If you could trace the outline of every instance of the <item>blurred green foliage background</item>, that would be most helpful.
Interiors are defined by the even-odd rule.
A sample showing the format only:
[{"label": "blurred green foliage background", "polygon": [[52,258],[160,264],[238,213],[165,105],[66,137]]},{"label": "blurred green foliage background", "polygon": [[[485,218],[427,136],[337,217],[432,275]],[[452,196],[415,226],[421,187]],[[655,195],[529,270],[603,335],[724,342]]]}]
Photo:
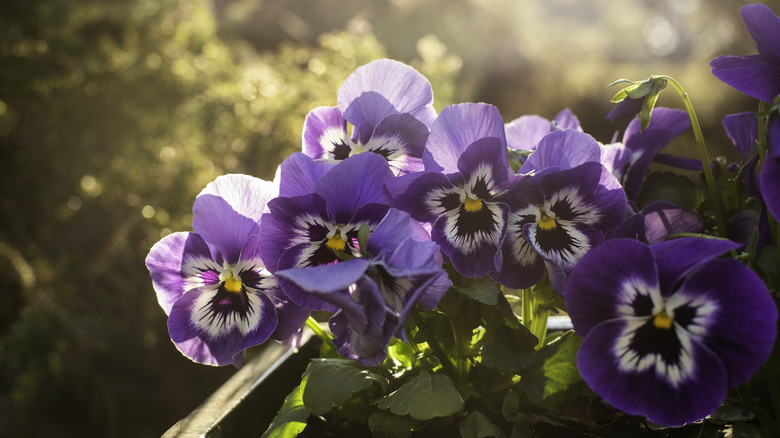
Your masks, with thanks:
[{"label": "blurred green foliage background", "polygon": [[[337,88],[355,68],[377,58],[388,56],[412,64],[432,81],[437,110],[457,101],[486,101],[499,107],[507,122],[526,113],[550,118],[567,106],[578,115],[586,131],[605,143],[620,128],[604,121],[614,91],[605,86],[617,78],[643,79],[656,72],[674,76],[687,87],[715,153],[732,154],[719,123],[724,114],[753,109],[753,103],[710,76],[708,60],[722,54],[749,54],[755,50],[738,16],[739,1],[672,0],[615,2],[607,0],[321,0],[4,0],[0,5],[0,279],[0,436],[77,436],[132,437],[158,436],[189,412],[236,370],[195,365],[178,353],[167,336],[166,318],[157,302],[143,261],[151,245],[170,232],[190,229],[192,203],[199,190],[221,173],[246,173],[271,180],[277,165],[291,152],[299,150],[303,118],[314,106],[335,105]],[[669,90],[658,103],[681,108]],[[687,155],[689,139],[671,145]]]}]

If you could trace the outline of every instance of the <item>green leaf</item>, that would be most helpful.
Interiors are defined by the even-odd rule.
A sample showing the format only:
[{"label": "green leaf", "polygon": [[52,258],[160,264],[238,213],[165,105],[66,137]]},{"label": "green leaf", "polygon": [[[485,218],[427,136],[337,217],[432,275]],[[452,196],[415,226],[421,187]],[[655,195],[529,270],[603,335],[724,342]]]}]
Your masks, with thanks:
[{"label": "green leaf", "polygon": [[282,406],[269,427],[261,438],[288,438],[297,437],[305,428],[307,424],[307,420],[311,412],[304,404],[302,398],[302,387],[306,385],[304,380],[300,385],[293,390],[286,398]]},{"label": "green leaf", "polygon": [[400,416],[384,410],[375,410],[368,418],[368,426],[372,433],[372,438],[406,438],[411,436],[413,427],[417,426],[418,422],[408,416]]},{"label": "green leaf", "polygon": [[340,406],[350,398],[353,393],[362,391],[377,383],[384,385],[388,382],[382,377],[362,369],[353,360],[341,359],[324,359],[318,358],[311,361],[304,374],[307,383],[303,391],[303,403],[315,413],[321,415],[328,412],[334,407]]},{"label": "green leaf", "polygon": [[679,207],[687,210],[696,211],[703,197],[701,187],[697,186],[693,181],[683,176],[670,172],[655,172],[648,175],[643,185],[638,198],[638,203],[641,208],[654,201],[662,200],[673,203]]},{"label": "green leaf", "polygon": [[554,342],[545,346],[537,352],[537,357],[531,369],[524,373],[519,386],[531,402],[549,409],[555,409],[566,401],[576,384],[583,382],[576,365],[576,356],[582,340],[572,331],[570,331]]},{"label": "green leaf", "polygon": [[536,352],[534,348],[539,341],[523,324],[513,328],[504,325],[499,327],[491,333],[489,338],[482,347],[482,363],[486,366],[507,373],[514,373],[519,374],[533,363]]},{"label": "green leaf", "polygon": [[506,436],[502,429],[493,423],[483,414],[478,411],[472,411],[459,425],[459,433],[462,438],[483,438],[490,437],[503,438]]},{"label": "green leaf", "polygon": [[476,278],[468,278],[459,274],[449,265],[448,273],[450,278],[453,282],[452,288],[474,300],[489,305],[495,305],[499,302],[499,297],[502,293],[499,285],[488,276]]},{"label": "green leaf", "polygon": [[456,389],[453,382],[448,376],[441,374],[424,374],[414,378],[389,395],[379,400],[378,405],[379,409],[388,409],[395,415],[410,415],[413,419],[423,421],[438,417],[444,417],[455,414],[461,411],[464,405],[464,401]]}]

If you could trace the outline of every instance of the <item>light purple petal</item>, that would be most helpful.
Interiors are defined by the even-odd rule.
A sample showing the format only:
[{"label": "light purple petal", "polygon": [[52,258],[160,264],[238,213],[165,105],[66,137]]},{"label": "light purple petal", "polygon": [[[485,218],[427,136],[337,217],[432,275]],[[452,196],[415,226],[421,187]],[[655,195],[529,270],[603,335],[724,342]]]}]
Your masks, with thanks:
[{"label": "light purple petal", "polygon": [[599,144],[593,137],[580,131],[569,129],[564,131],[555,131],[548,134],[541,139],[536,149],[528,158],[518,173],[540,172],[546,169],[555,167],[563,169],[571,168],[583,163],[591,161],[600,162],[601,152]]},{"label": "light purple petal", "polygon": [[306,195],[314,192],[314,184],[326,173],[335,166],[334,164],[316,161],[302,153],[296,152],[283,161],[279,167],[278,174],[276,179],[279,183],[279,196],[284,197],[292,197]]},{"label": "light purple petal", "polygon": [[693,338],[687,351],[691,369],[683,379],[676,384],[671,383],[662,359],[657,357],[641,371],[634,371],[622,366],[615,347],[626,323],[621,320],[611,320],[595,326],[585,338],[578,352],[578,367],[583,378],[593,390],[615,407],[629,414],[646,416],[652,421],[665,426],[678,426],[699,420],[714,412],[725,397],[727,387],[726,374],[718,357]]},{"label": "light purple petal", "polygon": [[150,250],[145,262],[150,274],[159,304],[167,315],[170,311],[175,301],[181,297],[188,289],[186,279],[194,272],[190,272],[190,266],[202,266],[212,261],[212,256],[209,248],[199,235],[187,232],[178,232],[169,235],[157,242]]},{"label": "light purple petal", "polygon": [[642,211],[644,219],[646,239],[648,243],[653,244],[665,241],[670,235],[676,233],[699,232],[703,230],[703,224],[694,212],[682,209],[676,205],[663,201],[656,201],[646,206]]},{"label": "light purple petal", "polygon": [[766,5],[758,3],[744,6],[740,9],[740,13],[751,36],[756,43],[758,51],[762,54],[766,55],[770,55],[780,60],[780,19]]},{"label": "light purple petal", "polygon": [[193,230],[202,236],[206,241],[215,246],[230,263],[235,263],[243,244],[247,237],[258,232],[260,219],[266,208],[266,203],[277,195],[278,189],[274,183],[246,175],[231,174],[221,176],[206,186],[196,199],[193,208]]},{"label": "light purple petal", "polygon": [[524,115],[506,124],[505,127],[507,143],[508,147],[517,150],[534,150],[539,141],[545,135],[551,132],[551,122],[543,117],[536,115]]},{"label": "light purple petal", "polygon": [[702,337],[706,345],[719,356],[725,367],[728,377],[728,386],[736,386],[745,382],[756,372],[772,351],[776,335],[778,314],[776,305],[767,287],[755,272],[733,259],[712,260],[692,274],[669,301],[675,300],[684,303],[698,304],[698,312],[691,325],[687,329]]},{"label": "light purple petal", "polygon": [[624,306],[632,306],[638,295],[649,296],[660,293],[656,267],[652,254],[646,245],[630,239],[615,239],[607,241],[588,252],[579,262],[570,275],[565,292],[566,305],[575,330],[579,336],[585,338],[594,326],[604,321],[616,318],[621,315],[631,315],[636,314],[635,310]]},{"label": "light purple petal", "polygon": [[344,116],[361,134],[360,142],[365,144],[379,121],[388,115],[398,113],[408,113],[430,127],[437,115],[432,105],[433,95],[430,84],[426,78],[411,67],[400,62],[388,59],[382,59],[373,61],[356,69],[344,82],[338,92],[338,106]]},{"label": "light purple petal", "polygon": [[329,265],[281,270],[276,273],[278,277],[286,279],[296,284],[307,292],[320,295],[327,294],[347,289],[348,287],[357,282],[359,278],[363,276],[369,265],[369,260],[362,258],[357,258]]},{"label": "light purple petal", "polygon": [[367,253],[376,258],[381,254],[388,255],[392,254],[405,239],[409,238],[419,242],[431,242],[430,234],[416,221],[412,219],[409,213],[391,208],[385,216],[370,235],[367,244]]},{"label": "light purple petal", "polygon": [[480,103],[463,103],[445,107],[433,125],[426,146],[423,158],[426,170],[453,173],[458,171],[458,161],[460,156],[466,148],[477,140],[490,137],[498,138],[505,146],[506,142],[503,121],[497,108],[491,105]]},{"label": "light purple petal", "polygon": [[313,159],[342,159],[346,157],[337,158],[341,152],[348,155],[350,151],[347,123],[338,107],[317,107],[309,112],[305,118],[302,136],[302,152]]},{"label": "light purple petal", "polygon": [[582,129],[579,120],[569,108],[565,108],[556,115],[552,121],[552,129],[563,130],[572,129],[582,131]]}]

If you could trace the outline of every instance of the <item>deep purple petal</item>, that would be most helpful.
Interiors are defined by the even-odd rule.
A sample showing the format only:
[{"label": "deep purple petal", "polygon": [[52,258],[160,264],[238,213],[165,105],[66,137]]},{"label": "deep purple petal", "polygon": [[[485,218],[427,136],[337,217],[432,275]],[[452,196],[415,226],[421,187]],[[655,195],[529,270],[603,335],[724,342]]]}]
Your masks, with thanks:
[{"label": "deep purple petal", "polygon": [[[480,185],[480,187],[467,187],[468,191],[483,198],[491,197],[498,193],[498,186],[505,182],[509,178],[511,170],[508,164],[508,155],[506,145],[496,138],[483,138],[468,146],[461,156],[458,162],[458,169],[467,186],[472,183]],[[484,183],[485,188],[481,187]]]},{"label": "deep purple petal", "polygon": [[365,273],[369,265],[369,260],[362,258],[358,258],[329,265],[281,270],[276,272],[277,277],[283,278],[296,284],[307,292],[321,296],[347,290],[346,289],[350,286],[358,281]]},{"label": "deep purple petal", "polygon": [[698,265],[712,260],[733,249],[739,248],[739,244],[728,240],[688,237],[657,243],[649,247],[658,266],[658,272],[662,293],[668,295],[673,289],[674,285]]},{"label": "deep purple petal", "polygon": [[[767,287],[755,272],[733,259],[712,260],[692,274],[669,300],[669,305],[688,302],[692,308],[698,307],[696,315],[687,329],[702,337],[706,345],[719,356],[725,367],[728,377],[728,386],[736,386],[745,382],[756,372],[772,351],[776,335],[778,314],[776,305]],[[675,313],[675,322],[679,319]]]},{"label": "deep purple petal", "polygon": [[233,356],[247,348],[264,342],[273,331],[277,323],[277,319],[274,306],[267,297],[261,294],[248,293],[240,296],[244,292],[231,292],[215,288],[201,288],[190,291],[177,300],[172,309],[168,322],[169,332],[174,343],[183,354],[195,362],[220,366],[233,363]]},{"label": "deep purple petal", "polygon": [[712,72],[717,78],[741,92],[753,97],[770,103],[780,92],[780,64],[762,55],[752,55],[750,56],[721,56],[711,60]]},{"label": "deep purple petal", "polygon": [[671,234],[678,233],[694,233],[701,232],[704,227],[697,214],[691,211],[685,210],[673,204],[663,201],[656,201],[646,206],[642,211],[644,219],[645,231],[647,242],[653,244],[665,241]]},{"label": "deep purple petal", "polygon": [[714,412],[726,396],[727,383],[725,371],[717,356],[694,339],[690,338],[690,345],[686,352],[689,357],[682,359],[683,365],[679,368],[686,369],[685,363],[690,363],[690,371],[681,373],[687,376],[674,384],[670,378],[669,367],[663,366],[663,360],[657,357],[640,370],[633,370],[621,363],[616,347],[627,323],[617,318],[595,326],[585,338],[578,352],[578,367],[583,378],[593,390],[615,407],[629,414],[645,416],[652,421],[667,426],[677,426],[699,420]]},{"label": "deep purple petal", "polygon": [[[590,250],[604,241],[603,233],[585,224],[577,223],[564,223],[560,221],[551,229],[546,229],[536,223],[525,225],[523,231],[529,245],[546,261],[563,269],[564,273],[570,272],[582,257]],[[555,288],[562,293],[563,287]]]},{"label": "deep purple petal", "polygon": [[[386,311],[385,304],[380,292],[375,283],[364,276],[357,286],[356,299],[356,304],[361,313],[352,313],[342,310],[333,315],[329,321],[329,327],[335,338],[333,342],[340,355],[355,360],[364,366],[375,366],[382,362],[386,356],[387,345],[398,324],[397,319]],[[358,320],[370,321],[370,323],[363,323]]]},{"label": "deep purple petal", "polygon": [[570,129],[563,131],[555,131],[548,134],[540,140],[535,151],[530,155],[518,173],[529,173],[533,171],[538,172],[551,167],[566,169],[571,168],[583,163],[591,161],[600,162],[601,152],[599,144],[593,137],[580,131]]},{"label": "deep purple petal", "polygon": [[338,157],[343,154],[349,154],[350,150],[347,128],[347,123],[338,107],[317,107],[309,112],[305,118],[302,136],[302,152],[313,159],[344,159]]},{"label": "deep purple petal", "polygon": [[412,217],[419,221],[433,223],[441,215],[450,210],[460,206],[460,196],[458,190],[445,175],[437,172],[424,172],[413,180],[402,195],[396,197],[393,204],[394,207],[410,213]]},{"label": "deep purple petal", "polygon": [[780,19],[766,5],[758,3],[744,6],[740,9],[740,13],[751,36],[756,43],[758,51],[762,54],[772,56],[780,61]]},{"label": "deep purple petal", "polygon": [[235,263],[243,244],[247,237],[258,232],[260,219],[266,208],[267,202],[278,194],[278,189],[274,183],[245,175],[232,174],[221,176],[209,184],[197,197],[193,207],[193,230],[202,236],[206,241],[215,246],[230,263]]},{"label": "deep purple petal", "polygon": [[539,141],[545,135],[551,132],[551,122],[543,117],[536,115],[524,115],[510,122],[505,125],[507,144],[509,148],[520,150],[534,150]]},{"label": "deep purple petal", "polygon": [[644,102],[644,97],[640,99],[634,99],[627,97],[620,102],[610,111],[606,117],[609,121],[613,123],[617,120],[634,116],[639,113]]},{"label": "deep purple petal", "polygon": [[174,302],[188,290],[187,280],[198,272],[199,268],[203,268],[214,263],[210,249],[200,236],[194,233],[184,232],[178,232],[169,235],[160,240],[151,248],[145,262],[150,274],[159,304],[165,312],[169,314]]},{"label": "deep purple petal", "polygon": [[458,171],[458,159],[468,146],[480,139],[491,137],[498,138],[505,146],[506,142],[503,121],[497,108],[491,105],[480,103],[463,103],[445,107],[432,126],[425,149],[423,159],[426,170],[447,173],[453,173]]},{"label": "deep purple petal", "polygon": [[386,160],[377,154],[360,154],[348,158],[338,164],[315,183],[315,191],[325,200],[327,208],[337,223],[348,223],[360,207],[370,203],[374,203],[390,205],[391,199],[384,183],[394,177]]},{"label": "deep purple petal", "polygon": [[660,294],[656,266],[652,254],[646,245],[630,239],[613,239],[605,242],[587,253],[579,262],[570,275],[565,292],[566,305],[575,330],[579,336],[585,338],[594,326],[602,322],[624,315],[644,314],[640,310],[632,308],[634,303],[643,304],[637,301],[638,296],[650,296]]},{"label": "deep purple petal", "polygon": [[[655,107],[652,114],[652,118],[645,130],[655,130],[657,129],[671,131],[670,137],[666,140],[664,144],[673,138],[681,134],[690,127],[690,119],[686,111],[661,107]],[[656,151],[662,148],[652,145],[648,145],[641,141],[634,143],[633,137],[642,134],[641,123],[637,116],[628,125],[622,139],[632,150],[645,149],[648,147],[657,147]]]},{"label": "deep purple petal", "polygon": [[681,157],[674,155],[662,153],[657,153],[653,159],[654,162],[685,170],[702,171],[702,164],[700,159],[689,158]]},{"label": "deep purple petal", "polygon": [[345,80],[338,92],[338,106],[347,120],[360,131],[361,143],[365,144],[379,121],[388,115],[398,113],[409,113],[430,127],[436,117],[436,113],[432,105],[433,95],[430,84],[426,78],[411,67],[400,62],[388,59],[379,59],[358,68]]},{"label": "deep purple petal", "polygon": [[760,180],[762,195],[766,206],[772,216],[777,219],[780,218],[780,158],[771,159],[768,155],[763,164],[760,175]]},{"label": "deep purple petal", "polygon": [[279,167],[277,179],[279,182],[279,196],[284,197],[292,197],[306,195],[314,192],[314,184],[335,165],[330,163],[317,161],[302,153],[296,152],[283,161]]},{"label": "deep purple petal", "polygon": [[727,115],[723,118],[722,124],[728,136],[738,150],[741,157],[753,147],[758,136],[758,119],[753,111]]}]

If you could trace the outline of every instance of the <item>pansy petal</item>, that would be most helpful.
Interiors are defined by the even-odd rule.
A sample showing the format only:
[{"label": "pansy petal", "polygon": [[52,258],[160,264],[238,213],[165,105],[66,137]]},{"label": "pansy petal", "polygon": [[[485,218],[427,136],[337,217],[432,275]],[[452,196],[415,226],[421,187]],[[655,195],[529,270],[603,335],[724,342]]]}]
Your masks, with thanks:
[{"label": "pansy petal", "polygon": [[718,239],[704,239],[692,237],[671,240],[651,245],[650,249],[657,264],[659,277],[662,293],[667,294],[671,293],[674,285],[698,265],[714,259],[729,251],[740,247],[739,243]]},{"label": "pansy petal", "polygon": [[400,62],[388,59],[382,59],[373,61],[356,69],[344,82],[339,90],[337,99],[338,105],[344,116],[360,133],[361,143],[365,144],[379,121],[388,115],[398,113],[408,113],[430,127],[437,114],[432,106],[433,96],[431,86],[427,79],[413,68]]},{"label": "pansy petal", "polygon": [[535,222],[540,208],[528,203],[523,197],[508,215],[506,235],[501,249],[502,265],[499,271],[490,275],[494,280],[507,287],[518,289],[531,287],[541,279],[545,269],[544,261],[533,246],[528,242],[523,233],[525,225]]},{"label": "pansy petal", "polygon": [[460,207],[460,191],[449,180],[445,175],[437,172],[424,172],[412,180],[403,194],[398,196],[394,199],[393,206],[398,209],[409,212],[417,221],[434,223],[441,214]]},{"label": "pansy petal", "polygon": [[410,238],[416,241],[421,242],[430,241],[430,235],[418,222],[412,219],[409,213],[399,210],[391,208],[370,235],[367,244],[367,253],[374,256],[382,254],[392,254],[404,239]]},{"label": "pansy petal", "polygon": [[763,164],[760,175],[760,181],[763,199],[770,214],[775,218],[780,218],[780,158],[771,159],[768,155]]},{"label": "pansy petal", "polygon": [[726,115],[723,120],[722,124],[729,138],[736,147],[739,152],[740,156],[744,156],[755,144],[755,142],[758,137],[758,119],[753,111],[739,113]]},{"label": "pansy petal", "polygon": [[780,18],[773,13],[766,5],[758,3],[744,6],[740,9],[740,13],[751,36],[756,43],[758,50],[761,54],[774,56],[776,58],[780,59]]},{"label": "pansy petal", "polygon": [[566,169],[571,168],[583,163],[591,161],[600,162],[601,152],[599,144],[592,136],[580,131],[569,129],[562,131],[554,131],[544,136],[539,142],[536,149],[528,158],[517,173],[529,173],[534,171],[538,172],[551,167]]},{"label": "pansy petal", "polygon": [[750,96],[770,103],[780,92],[780,65],[773,63],[763,55],[752,55],[750,56],[721,56],[711,60],[712,72],[717,78],[741,92]]},{"label": "pansy petal", "polygon": [[364,150],[376,153],[386,158],[395,174],[399,175],[423,170],[422,157],[424,147],[429,134],[429,128],[424,124],[407,113],[388,115],[378,123],[370,139],[364,146]]},{"label": "pansy petal", "polygon": [[[666,363],[661,354],[650,354],[638,358],[635,366],[625,364],[626,349],[633,350],[625,338],[633,336],[625,333],[627,321],[616,319],[601,323],[590,330],[579,349],[577,362],[580,373],[587,384],[613,406],[629,414],[645,416],[652,421],[665,426],[678,426],[699,420],[714,412],[726,396],[727,383],[725,370],[718,357],[693,338],[687,337],[678,348],[680,356],[677,363]],[[655,349],[662,351],[669,349],[663,345],[655,345]],[[648,339],[647,341],[661,343],[669,339]]]},{"label": "pansy petal", "polygon": [[260,219],[266,208],[266,203],[277,195],[278,189],[274,183],[246,175],[231,174],[221,176],[209,183],[196,199],[193,208],[193,230],[202,236],[206,241],[215,246],[230,263],[235,263],[243,244],[247,237],[258,232]]},{"label": "pansy petal", "polygon": [[648,243],[652,244],[664,241],[672,234],[677,233],[694,233],[701,232],[704,227],[698,216],[693,212],[681,208],[668,202],[662,201],[656,201],[647,205],[642,211],[642,215],[644,219],[645,231],[645,235]]},{"label": "pansy petal", "polygon": [[508,212],[508,207],[504,204],[483,202],[481,208],[474,212],[467,211],[464,207],[449,211],[442,215],[435,223],[432,229],[432,239],[440,245],[442,252],[447,255],[458,272],[467,277],[477,277],[486,275],[496,271],[496,256],[504,237]]},{"label": "pansy petal", "polygon": [[[778,310],[767,287],[755,272],[733,259],[712,260],[692,274],[668,301],[667,307],[679,307],[695,312],[695,315],[683,315],[679,318],[675,309],[675,323],[690,323],[685,329],[703,338],[703,342],[721,358],[729,378],[729,386],[736,386],[748,380],[768,357],[772,350],[777,330]],[[734,323],[746,318],[750,320],[743,323]]]},{"label": "pansy petal", "polygon": [[617,120],[634,116],[639,113],[644,102],[645,98],[638,99],[634,99],[627,97],[620,102],[607,114],[606,119],[613,123]]},{"label": "pansy petal", "polygon": [[338,164],[315,183],[315,192],[325,200],[327,208],[337,223],[347,223],[351,220],[357,209],[369,203],[374,203],[390,205],[391,201],[389,193],[385,187],[385,182],[394,176],[385,159],[377,154],[359,154],[348,158]]},{"label": "pansy petal", "polygon": [[507,181],[510,175],[510,169],[508,163],[508,155],[506,146],[497,138],[490,138],[480,139],[469,145],[458,160],[458,169],[466,185],[466,191],[483,199],[492,198],[499,194],[499,190],[497,186]]},{"label": "pansy petal", "polygon": [[279,184],[279,196],[284,197],[292,197],[305,195],[313,192],[315,183],[325,174],[334,167],[334,164],[320,161],[316,161],[300,152],[297,152],[292,154],[280,164],[278,171],[278,175],[275,179]]},{"label": "pansy petal", "polygon": [[[384,301],[376,285],[364,276],[357,285],[356,294],[357,304],[356,308],[362,310],[362,313],[350,313],[342,309],[329,319],[329,328],[336,338],[332,341],[340,354],[363,365],[376,366],[384,360],[387,351],[386,347],[397,322],[396,318],[386,311]],[[356,318],[371,322],[370,324],[357,321]]]},{"label": "pansy petal", "polygon": [[543,136],[551,132],[551,121],[537,115],[525,115],[513,120],[505,125],[507,144],[509,148],[520,150],[534,150],[536,146]]},{"label": "pansy petal", "polygon": [[563,130],[572,129],[582,131],[579,119],[576,116],[569,108],[565,108],[558,113],[552,120],[552,130]]},{"label": "pansy petal", "polygon": [[[560,223],[549,229],[534,223],[525,226],[523,230],[529,245],[547,261],[561,267],[565,272],[569,272],[587,252],[604,241],[603,233],[587,225],[575,223],[571,224]],[[562,291],[562,287],[557,289]]]},{"label": "pansy petal", "polygon": [[313,159],[341,160],[349,156],[352,150],[347,131],[347,123],[338,107],[317,107],[310,111],[305,118],[302,136],[302,152]]},{"label": "pansy petal", "polygon": [[344,290],[359,280],[365,273],[369,265],[369,260],[361,258],[357,258],[329,265],[281,270],[276,273],[278,277],[286,279],[294,283],[309,293],[315,294],[320,296]]},{"label": "pansy petal", "polygon": [[656,268],[652,254],[646,245],[630,239],[613,239],[605,242],[587,253],[579,262],[570,275],[565,292],[566,305],[576,333],[584,338],[597,323],[624,315],[648,315],[651,311],[642,309],[647,306],[647,300],[640,297],[649,297],[660,294]]},{"label": "pansy petal", "polygon": [[462,103],[445,107],[432,126],[425,149],[423,159],[427,171],[442,171],[444,174],[458,172],[458,161],[460,156],[466,148],[477,140],[490,137],[498,138],[502,144],[506,144],[503,120],[497,108],[491,105],[482,103]]},{"label": "pansy petal", "polygon": [[275,308],[268,298],[260,294],[227,291],[221,288],[201,288],[189,292],[183,296],[174,304],[168,322],[169,332],[174,343],[183,354],[195,362],[211,365],[226,365],[232,363],[234,355],[247,348],[265,341],[273,331],[277,323]]},{"label": "pansy petal", "polygon": [[200,236],[194,233],[184,232],[177,232],[164,237],[151,248],[145,262],[150,274],[159,304],[168,315],[174,303],[178,299],[190,288],[191,277],[198,275],[199,271],[208,271],[210,266],[214,267],[210,249]]}]

